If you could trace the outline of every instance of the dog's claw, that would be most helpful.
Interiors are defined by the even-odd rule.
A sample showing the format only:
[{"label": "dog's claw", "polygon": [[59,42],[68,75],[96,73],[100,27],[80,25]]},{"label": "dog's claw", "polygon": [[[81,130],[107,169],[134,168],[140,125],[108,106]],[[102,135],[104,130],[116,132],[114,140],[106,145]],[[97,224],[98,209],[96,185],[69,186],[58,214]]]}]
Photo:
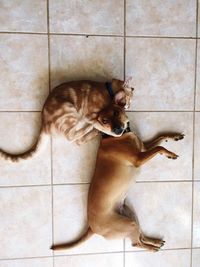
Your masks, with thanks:
[{"label": "dog's claw", "polygon": [[180,134],[178,135],[173,139],[176,141],[182,140],[185,136],[184,134]]},{"label": "dog's claw", "polygon": [[172,159],[177,159],[179,156],[175,154],[174,155],[168,156],[167,157],[167,158]]}]

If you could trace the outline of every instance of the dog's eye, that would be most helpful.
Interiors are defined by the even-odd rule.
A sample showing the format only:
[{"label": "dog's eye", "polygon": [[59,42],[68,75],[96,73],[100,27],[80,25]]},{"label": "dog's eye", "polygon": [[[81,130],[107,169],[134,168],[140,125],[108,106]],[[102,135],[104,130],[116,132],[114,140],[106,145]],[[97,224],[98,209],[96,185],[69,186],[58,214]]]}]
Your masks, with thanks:
[{"label": "dog's eye", "polygon": [[119,111],[117,110],[114,111],[114,116],[119,116]]},{"label": "dog's eye", "polygon": [[102,120],[103,124],[107,124],[108,122],[108,120],[104,118]]}]

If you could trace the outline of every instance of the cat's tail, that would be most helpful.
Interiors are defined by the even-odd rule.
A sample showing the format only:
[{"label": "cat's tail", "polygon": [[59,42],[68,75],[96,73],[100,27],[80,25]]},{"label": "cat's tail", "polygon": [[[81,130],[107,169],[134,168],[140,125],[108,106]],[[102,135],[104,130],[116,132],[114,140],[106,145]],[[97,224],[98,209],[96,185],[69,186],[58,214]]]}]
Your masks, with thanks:
[{"label": "cat's tail", "polygon": [[87,231],[78,239],[74,241],[67,243],[60,244],[56,245],[52,245],[51,249],[54,250],[60,250],[69,249],[79,245],[88,239],[93,235],[93,233],[90,227],[88,227]]},{"label": "cat's tail", "polygon": [[38,137],[36,141],[30,149],[24,152],[17,154],[13,154],[5,151],[1,149],[0,150],[0,158],[3,158],[10,161],[14,162],[18,162],[18,161],[27,159],[32,157],[39,149],[39,148],[44,141],[44,137],[45,133],[44,134],[43,129],[41,129]]}]

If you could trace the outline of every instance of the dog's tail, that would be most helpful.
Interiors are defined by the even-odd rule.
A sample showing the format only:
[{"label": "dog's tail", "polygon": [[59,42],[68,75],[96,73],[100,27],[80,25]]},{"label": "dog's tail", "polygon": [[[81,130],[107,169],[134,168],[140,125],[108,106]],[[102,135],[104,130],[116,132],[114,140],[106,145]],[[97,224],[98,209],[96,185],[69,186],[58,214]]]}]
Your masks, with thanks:
[{"label": "dog's tail", "polygon": [[23,159],[24,160],[30,158],[38,151],[40,146],[43,141],[44,134],[42,129],[41,129],[38,137],[36,141],[32,147],[27,151],[17,154],[12,154],[5,151],[1,149],[0,150],[0,158],[3,158],[10,161],[14,162],[18,162],[18,161]]},{"label": "dog's tail", "polygon": [[74,241],[67,243],[60,244],[56,245],[54,245],[50,248],[53,250],[60,250],[69,249],[79,245],[88,239],[93,235],[93,233],[90,227],[88,227],[87,231],[78,239]]}]

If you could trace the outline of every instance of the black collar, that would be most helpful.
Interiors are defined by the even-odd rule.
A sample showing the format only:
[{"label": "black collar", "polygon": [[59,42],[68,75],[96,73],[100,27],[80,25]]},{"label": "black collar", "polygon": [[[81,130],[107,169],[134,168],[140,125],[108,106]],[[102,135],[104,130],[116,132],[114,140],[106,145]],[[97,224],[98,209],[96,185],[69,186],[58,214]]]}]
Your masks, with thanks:
[{"label": "black collar", "polygon": [[114,97],[114,93],[112,87],[112,83],[108,82],[106,82],[105,85],[108,92],[112,100]]}]

